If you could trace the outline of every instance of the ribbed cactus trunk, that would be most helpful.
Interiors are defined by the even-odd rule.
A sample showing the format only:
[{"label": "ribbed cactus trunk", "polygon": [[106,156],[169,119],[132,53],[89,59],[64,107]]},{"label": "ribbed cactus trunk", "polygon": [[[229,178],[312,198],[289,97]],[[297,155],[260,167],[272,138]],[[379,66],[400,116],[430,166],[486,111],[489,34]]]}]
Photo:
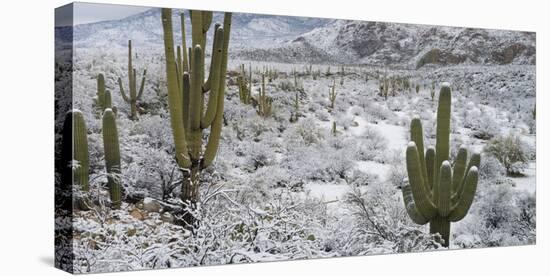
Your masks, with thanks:
[{"label": "ribbed cactus trunk", "polygon": [[[66,115],[64,125],[63,143],[68,143],[67,152],[63,155],[66,155],[65,160],[70,163],[64,165],[73,171],[68,175],[72,175],[72,181],[73,185],[78,185],[82,191],[86,192],[89,191],[89,159],[87,135],[87,130],[83,114],[77,109],[70,111]],[[68,151],[72,148],[72,152]]]},{"label": "ribbed cactus trunk", "polygon": [[465,217],[474,199],[478,178],[478,169],[480,162],[480,155],[474,152],[468,163],[468,153],[465,147],[460,148],[456,158],[454,168],[450,164],[449,148],[451,109],[451,91],[449,85],[443,85],[441,89],[437,114],[436,141],[436,148],[431,147],[424,151],[424,136],[420,119],[415,117],[411,122],[411,140],[406,151],[406,163],[408,175],[409,185],[402,187],[403,196],[405,207],[410,218],[417,224],[422,224],[430,223],[430,233],[439,233],[443,239],[443,245],[448,248],[450,241],[451,222],[456,222]]},{"label": "ribbed cactus trunk", "polygon": [[[210,71],[206,81],[204,72],[206,36],[212,20],[212,12],[202,11],[190,11],[191,20],[192,42],[193,47],[189,47],[189,71],[180,72],[179,68],[185,69],[185,65],[180,65],[174,54],[174,45],[171,9],[162,9],[162,18],[166,64],[168,99],[171,125],[176,154],[176,160],[183,174],[183,182],[181,192],[181,198],[186,208],[193,210],[200,199],[200,180],[202,170],[212,164],[216,155],[220,141],[223,118],[225,84],[227,67],[227,55],[231,22],[231,13],[225,13],[223,28],[220,24],[215,25]],[[183,215],[186,226],[193,228],[197,223],[191,211]],[[203,130],[211,128],[205,146],[203,146]],[[208,102],[204,97],[208,93]]]},{"label": "ribbed cactus trunk", "polygon": [[121,189],[120,176],[121,170],[120,151],[117,126],[116,123],[116,117],[113,111],[109,108],[104,111],[102,122],[102,127],[105,157],[105,161],[110,197],[113,209],[119,209],[121,205]]},{"label": "ribbed cactus trunk", "polygon": [[100,73],[97,77],[97,97],[96,102],[100,109],[103,110],[105,109],[105,82],[104,75]]},{"label": "ribbed cactus trunk", "polygon": [[122,81],[122,80],[119,76],[118,82],[121,95],[124,101],[130,104],[130,119],[134,120],[138,120],[137,110],[138,106],[137,102],[140,100],[143,94],[147,71],[148,70],[144,69],[139,90],[137,88],[137,70],[133,67],[132,58],[132,47],[131,40],[129,40],[128,43],[128,94],[126,94]]}]

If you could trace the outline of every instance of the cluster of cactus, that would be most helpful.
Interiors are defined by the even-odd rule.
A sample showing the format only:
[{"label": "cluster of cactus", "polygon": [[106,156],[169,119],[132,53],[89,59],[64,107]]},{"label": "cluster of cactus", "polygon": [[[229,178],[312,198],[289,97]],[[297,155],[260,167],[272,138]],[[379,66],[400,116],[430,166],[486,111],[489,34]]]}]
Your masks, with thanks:
[{"label": "cluster of cactus", "polygon": [[96,106],[100,108],[101,112],[102,111],[108,108],[112,108],[112,99],[111,92],[105,88],[105,80],[104,75],[100,73],[97,77],[97,93]]},{"label": "cluster of cactus", "polygon": [[329,94],[330,108],[333,109],[334,109],[337,94],[336,91],[336,81],[334,78],[332,86],[329,86]]},{"label": "cluster of cactus", "polygon": [[137,88],[137,74],[136,70],[133,66],[132,59],[132,47],[131,40],[129,40],[128,43],[128,94],[126,94],[122,81],[120,77],[118,78],[118,82],[121,95],[125,102],[129,103],[131,112],[130,117],[133,120],[138,120],[137,113],[138,106],[137,101],[140,100],[143,94],[147,71],[148,70],[144,69],[139,90]]},{"label": "cluster of cactus", "polygon": [[[224,97],[229,39],[231,20],[231,13],[225,13],[223,27],[219,24],[215,24],[211,63],[209,70],[208,80],[204,81],[205,59],[204,49],[206,45],[206,35],[212,21],[212,12],[206,11],[190,11],[192,38],[192,47],[189,52],[189,71],[185,71],[187,64],[178,65],[174,53],[174,45],[171,9],[162,8],[162,19],[166,65],[169,110],[177,163],[184,174],[182,188],[181,198],[186,205],[193,208],[199,199],[199,183],[201,171],[213,163],[218,149],[223,121]],[[211,128],[205,145],[203,148],[203,130]],[[193,216],[189,214],[184,220],[188,223],[194,222]],[[204,97],[208,92],[208,104]],[[185,41],[185,36],[181,39]]]},{"label": "cluster of cactus", "polygon": [[478,178],[478,169],[480,162],[480,153],[475,153],[468,159],[468,153],[465,147],[460,147],[453,167],[451,167],[449,146],[450,134],[451,102],[451,88],[447,85],[443,85],[440,92],[438,109],[437,113],[436,142],[435,148],[431,147],[424,152],[424,136],[420,119],[415,117],[411,122],[411,141],[407,147],[406,154],[406,163],[408,175],[409,185],[402,187],[403,198],[406,210],[409,216],[415,223],[423,225],[430,222],[430,233],[439,233],[443,239],[443,245],[448,248],[449,244],[451,222],[459,221],[466,216],[475,196]]},{"label": "cluster of cactus", "polygon": [[[72,184],[79,187],[84,192],[89,192],[89,156],[87,136],[87,130],[83,114],[78,110],[71,110],[66,115],[63,130],[63,162],[69,162],[67,165],[70,170],[66,175],[72,178]],[[116,116],[112,109],[108,108],[103,111],[103,136],[107,177],[112,207],[116,209],[120,207],[121,203],[121,193],[120,176],[121,170],[120,153],[118,137],[118,133],[115,120]],[[89,206],[80,206],[86,208]]]},{"label": "cluster of cactus", "polygon": [[120,151],[118,133],[116,122],[116,116],[112,109],[108,108],[103,112],[102,125],[102,129],[104,146],[105,162],[109,190],[112,207],[116,209],[120,208],[121,202],[121,187],[120,178],[121,168]]},{"label": "cluster of cactus", "polygon": [[306,66],[305,67],[305,74],[308,75],[312,75],[313,71],[312,69],[312,65],[310,64]]},{"label": "cluster of cactus", "polygon": [[251,103],[252,81],[252,72],[251,67],[250,65],[249,73],[249,77],[247,80],[246,75],[244,64],[241,64],[241,73],[237,78],[237,83],[239,91],[239,98],[241,102],[242,103],[246,105],[252,104]]},{"label": "cluster of cactus", "polygon": [[261,81],[261,85],[260,92],[256,100],[257,104],[257,112],[261,117],[266,118],[270,116],[272,111],[272,105],[273,99],[269,96],[266,95],[265,78],[265,74],[262,74]]}]

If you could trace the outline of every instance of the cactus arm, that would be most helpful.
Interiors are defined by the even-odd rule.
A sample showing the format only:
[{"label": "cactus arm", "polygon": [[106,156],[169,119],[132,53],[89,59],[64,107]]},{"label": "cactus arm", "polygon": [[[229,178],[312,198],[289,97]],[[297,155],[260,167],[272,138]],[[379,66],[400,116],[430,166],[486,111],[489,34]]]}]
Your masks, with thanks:
[{"label": "cactus arm", "polygon": [[453,170],[453,181],[452,189],[454,193],[455,193],[460,190],[461,187],[463,182],[466,170],[466,164],[468,156],[467,149],[463,146],[461,146],[458,152],[455,162]]},{"label": "cactus arm", "polygon": [[190,78],[189,73],[185,72],[183,75],[182,99],[183,113],[183,123],[186,135],[188,132],[189,134],[189,108],[190,82]]},{"label": "cactus arm", "polygon": [[437,213],[436,207],[430,198],[430,192],[426,188],[423,177],[421,172],[421,168],[417,148],[414,142],[410,142],[407,148],[406,155],[406,163],[409,180],[414,200],[418,209],[424,218],[430,219]]},{"label": "cactus arm", "polygon": [[104,102],[105,92],[105,82],[104,75],[100,73],[97,78],[97,102],[99,106],[103,109],[105,106]]},{"label": "cactus arm", "polygon": [[119,77],[118,79],[119,89],[121,93],[121,95],[124,101],[128,103],[130,102],[130,100],[126,93],[125,92],[122,82],[121,78]]},{"label": "cactus arm", "polygon": [[186,168],[190,167],[191,163],[188,153],[187,142],[186,140],[182,112],[182,106],[177,85],[177,77],[175,67],[175,60],[173,46],[173,39],[171,9],[162,8],[162,20],[164,35],[164,43],[166,62],[167,83],[168,95],[168,103],[170,111],[171,125],[176,153],[176,159],[180,168]]},{"label": "cactus arm", "polygon": [[428,185],[427,186],[429,190],[433,189],[434,180],[435,160],[435,149],[432,147],[428,147],[427,151],[426,149],[425,160],[426,164],[427,180]]},{"label": "cactus arm", "polygon": [[119,174],[121,173],[120,150],[119,146],[118,133],[114,112],[110,109],[106,109],[103,115],[102,121],[103,131],[103,136],[105,156],[105,160],[108,182],[111,200],[114,208],[119,208],[121,204],[121,191],[120,178]]},{"label": "cactus arm", "polygon": [[436,141],[436,155],[435,172],[434,179],[439,179],[438,175],[439,171],[438,169],[445,160],[449,160],[449,149],[450,133],[451,99],[451,91],[449,85],[443,85],[440,91],[438,108],[437,113]]},{"label": "cactus arm", "polygon": [[[479,168],[480,164],[480,154],[478,153],[474,153],[470,158],[467,168],[465,170],[465,175],[466,177],[467,173],[471,170],[471,168],[475,167]],[[455,203],[459,200],[461,195],[463,192],[466,180],[466,178],[464,177],[458,188],[454,191],[453,200]]]},{"label": "cactus arm", "polygon": [[110,91],[108,90],[107,90],[103,93],[105,93],[104,97],[104,101],[103,108],[107,109],[108,108],[112,108],[112,96]]},{"label": "cactus arm", "polygon": [[132,58],[132,41],[130,40],[128,40],[128,75],[130,82],[129,82],[131,85],[132,73],[133,69]]},{"label": "cactus arm", "polygon": [[[176,65],[178,69],[182,68],[182,57],[181,48],[182,47],[178,46],[176,48]],[[180,74],[177,75],[180,76]]]},{"label": "cactus arm", "polygon": [[145,81],[146,79],[146,75],[147,71],[145,68],[143,73],[141,82],[139,90],[137,97],[138,100],[141,99],[141,98],[143,94]]},{"label": "cactus arm", "polygon": [[189,63],[187,53],[186,39],[185,28],[185,23],[184,12],[180,13],[181,25],[182,44],[181,45],[182,50],[183,66],[182,71],[184,72],[188,72],[189,70]]},{"label": "cactus arm", "polygon": [[212,78],[217,77],[218,72],[219,74],[219,67],[215,67],[216,60],[215,55],[219,56],[218,49],[221,53],[221,48],[223,43],[218,45],[219,47],[216,46],[216,37],[218,36],[217,31],[218,33],[218,28],[220,28],[220,24],[216,23],[218,24],[215,24],[214,33],[214,41],[212,49],[211,57],[210,72],[207,79],[202,88],[204,94],[210,91],[211,89]]},{"label": "cactus arm", "polygon": [[448,217],[449,220],[454,222],[460,220],[466,216],[473,201],[477,187],[478,177],[478,170],[476,166],[470,168],[466,177],[465,176],[465,181],[464,188],[462,192],[459,197],[459,200],[453,208]]},{"label": "cactus arm", "polygon": [[[190,52],[193,52],[196,45],[202,46],[202,12],[200,11],[190,11],[192,27],[191,26],[192,34],[192,43]],[[193,60],[190,60],[190,66],[192,71],[193,71],[192,64]],[[193,59],[194,57],[194,53],[190,53]]]},{"label": "cactus arm", "polygon": [[437,184],[438,186],[438,198],[437,207],[439,216],[444,217],[448,216],[451,209],[452,177],[452,171],[450,163],[448,161],[444,161],[440,168],[439,180]]},{"label": "cactus arm", "polygon": [[[189,127],[190,131],[187,135],[189,142],[189,150],[192,160],[199,160],[200,156],[202,140],[202,132],[200,127],[200,123],[202,115],[202,92],[203,72],[201,69],[201,61],[203,58],[203,52],[201,46],[197,44],[193,50],[193,57],[191,67],[191,71],[192,71],[190,83],[191,84],[190,91],[190,103],[194,103],[189,105]],[[193,14],[197,14],[194,11]]]},{"label": "cactus arm", "polygon": [[214,36],[214,40],[212,52],[212,64],[210,68],[210,73],[208,79],[213,84],[209,93],[209,98],[206,111],[204,115],[201,119],[201,128],[204,129],[211,125],[215,117],[217,110],[218,106],[217,105],[220,81],[220,69],[222,56],[224,32],[222,28],[216,23],[217,27]]},{"label": "cactus arm", "polygon": [[415,116],[417,117],[413,118],[410,125],[411,141],[415,142],[416,146],[417,146],[422,174],[427,191],[431,190],[431,186],[429,183],[427,174],[424,149],[424,137],[422,125],[419,117]]},{"label": "cactus arm", "polygon": [[223,38],[223,44],[221,66],[220,70],[218,100],[218,109],[213,123],[212,124],[209,138],[205,150],[202,167],[207,167],[211,165],[216,155],[218,149],[221,133],[223,119],[224,99],[227,65],[229,43],[232,18],[232,13],[224,13]]},{"label": "cactus arm", "polygon": [[422,225],[426,224],[429,220],[422,216],[422,215],[417,208],[413,198],[411,187],[410,185],[406,185],[401,188],[406,211],[410,218],[416,223]]},{"label": "cactus arm", "polygon": [[[177,83],[177,87],[179,91],[182,91],[182,80],[183,74],[182,74],[178,65],[177,61],[176,60],[175,67],[177,78],[176,77]],[[181,78],[180,76],[181,74]]]}]

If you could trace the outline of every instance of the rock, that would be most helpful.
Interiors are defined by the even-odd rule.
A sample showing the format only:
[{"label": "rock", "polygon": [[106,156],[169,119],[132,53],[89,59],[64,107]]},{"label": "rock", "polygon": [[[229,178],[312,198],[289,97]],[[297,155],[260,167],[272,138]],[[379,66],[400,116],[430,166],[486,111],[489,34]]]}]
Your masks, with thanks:
[{"label": "rock", "polygon": [[144,218],[144,216],[141,211],[137,209],[133,209],[130,213],[130,215],[136,219],[141,220],[145,219]]},{"label": "rock", "polygon": [[174,222],[174,218],[172,214],[168,212],[164,212],[161,217],[161,220],[164,222],[168,223],[172,223]]},{"label": "rock", "polygon": [[143,199],[143,209],[149,212],[161,212],[159,211],[163,208],[162,207],[158,201],[154,199],[146,197],[146,198]]}]

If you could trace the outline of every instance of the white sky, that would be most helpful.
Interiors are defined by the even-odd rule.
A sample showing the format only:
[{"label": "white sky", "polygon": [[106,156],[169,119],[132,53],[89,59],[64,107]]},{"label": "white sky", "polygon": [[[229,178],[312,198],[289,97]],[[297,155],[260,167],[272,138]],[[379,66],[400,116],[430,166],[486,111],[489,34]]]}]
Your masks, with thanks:
[{"label": "white sky", "polygon": [[139,13],[144,12],[152,7],[136,6],[123,5],[105,4],[91,3],[79,2],[74,2],[74,25],[102,21],[120,19]]}]

